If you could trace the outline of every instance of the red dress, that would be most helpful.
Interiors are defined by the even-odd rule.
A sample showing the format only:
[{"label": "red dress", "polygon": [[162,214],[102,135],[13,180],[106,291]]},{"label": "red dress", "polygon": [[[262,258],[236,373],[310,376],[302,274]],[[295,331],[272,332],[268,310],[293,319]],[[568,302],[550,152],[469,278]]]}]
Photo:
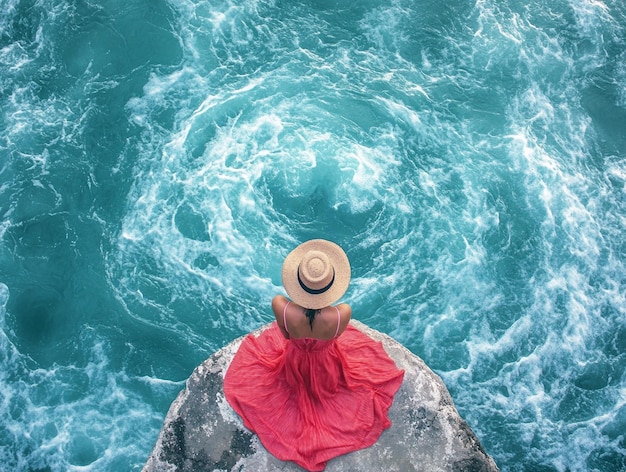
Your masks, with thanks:
[{"label": "red dress", "polygon": [[391,425],[387,412],[402,382],[404,374],[386,353],[382,345],[351,325],[338,337],[328,340],[308,338],[285,339],[275,322],[258,336],[249,335],[244,339],[223,379],[226,399],[243,420],[246,427],[255,432],[266,449],[280,460],[292,461],[311,471],[322,471],[331,458],[370,446],[376,442],[383,430]]}]

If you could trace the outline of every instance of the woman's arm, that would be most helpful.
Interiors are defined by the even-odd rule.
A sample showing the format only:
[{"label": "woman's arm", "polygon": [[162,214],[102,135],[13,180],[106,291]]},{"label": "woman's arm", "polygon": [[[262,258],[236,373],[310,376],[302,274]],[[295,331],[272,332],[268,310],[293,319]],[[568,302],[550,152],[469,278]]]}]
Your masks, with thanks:
[{"label": "woman's arm", "polygon": [[341,334],[347,327],[351,318],[352,311],[350,306],[346,303],[341,303],[335,307],[339,310],[340,318],[339,334]]},{"label": "woman's arm", "polygon": [[289,339],[290,337],[284,325],[283,314],[285,307],[289,301],[287,298],[281,295],[276,295],[272,300],[272,309],[274,313],[277,324],[285,338]]}]

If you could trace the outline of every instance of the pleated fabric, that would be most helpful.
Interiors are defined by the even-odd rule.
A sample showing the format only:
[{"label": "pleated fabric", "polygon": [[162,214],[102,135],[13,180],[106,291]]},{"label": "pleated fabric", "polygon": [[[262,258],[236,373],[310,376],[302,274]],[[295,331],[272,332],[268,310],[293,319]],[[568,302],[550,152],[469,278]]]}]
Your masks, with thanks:
[{"label": "pleated fabric", "polygon": [[280,460],[293,462],[310,471],[323,471],[329,459],[370,446],[376,442],[383,430],[391,425],[387,412],[403,379],[404,371],[398,369],[380,343],[350,325],[339,337],[328,341],[309,338],[285,340],[275,322],[257,337],[251,334],[244,339],[224,378],[224,390],[227,401],[241,417],[246,427],[256,433],[267,450]]}]

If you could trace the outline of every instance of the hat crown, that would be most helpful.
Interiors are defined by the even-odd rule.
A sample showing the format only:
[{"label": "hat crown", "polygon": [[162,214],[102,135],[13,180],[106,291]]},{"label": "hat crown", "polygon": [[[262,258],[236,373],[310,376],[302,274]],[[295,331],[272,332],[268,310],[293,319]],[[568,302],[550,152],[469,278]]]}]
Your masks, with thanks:
[{"label": "hat crown", "polygon": [[309,309],[318,309],[326,307],[340,299],[347,289],[350,279],[350,265],[346,254],[338,245],[330,241],[321,239],[313,239],[300,244],[287,255],[283,263],[282,272],[283,285],[288,295],[296,304]]},{"label": "hat crown", "polygon": [[312,289],[319,289],[326,286],[332,281],[334,274],[334,270],[331,262],[328,256],[323,252],[315,250],[309,250],[303,257],[298,270],[301,281],[308,287]]}]

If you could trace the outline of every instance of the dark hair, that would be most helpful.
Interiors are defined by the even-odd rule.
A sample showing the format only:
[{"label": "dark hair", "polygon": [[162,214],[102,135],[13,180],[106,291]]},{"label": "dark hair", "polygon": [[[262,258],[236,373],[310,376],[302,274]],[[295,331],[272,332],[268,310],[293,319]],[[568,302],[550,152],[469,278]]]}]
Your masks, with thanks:
[{"label": "dark hair", "polygon": [[308,318],[311,329],[312,330],[314,318],[321,310],[317,309],[311,309],[305,308],[305,316]]}]

